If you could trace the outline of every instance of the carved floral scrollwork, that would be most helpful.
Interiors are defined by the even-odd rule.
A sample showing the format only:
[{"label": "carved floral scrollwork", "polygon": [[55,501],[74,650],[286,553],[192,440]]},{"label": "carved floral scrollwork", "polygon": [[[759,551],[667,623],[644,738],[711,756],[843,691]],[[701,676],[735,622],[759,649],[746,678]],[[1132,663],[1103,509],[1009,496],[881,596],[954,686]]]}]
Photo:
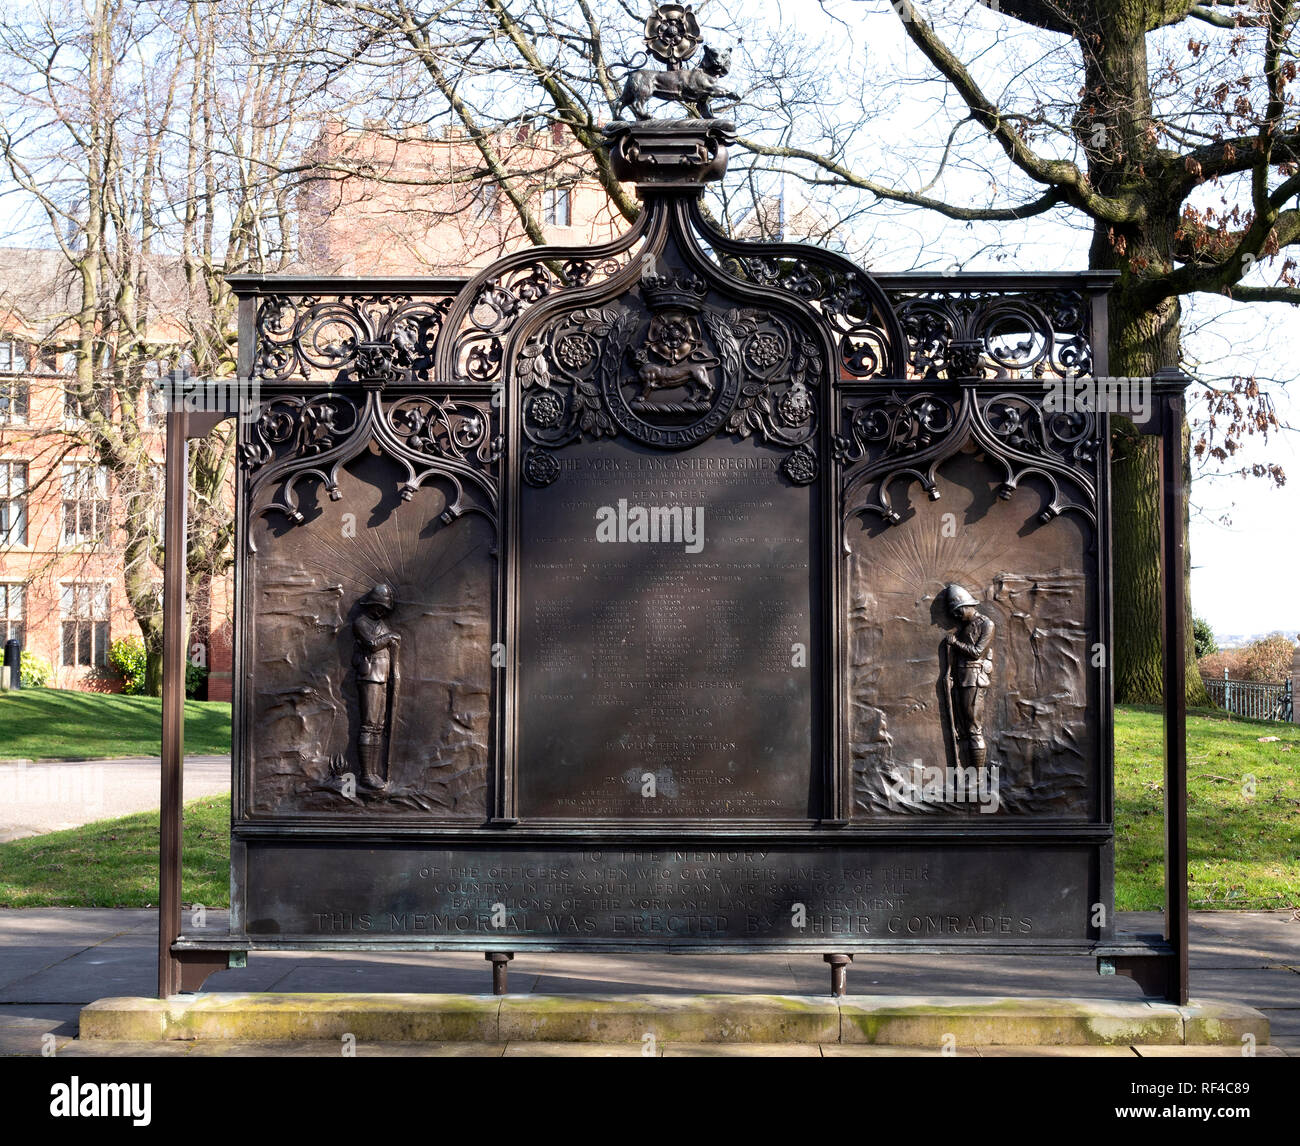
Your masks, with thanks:
[{"label": "carved floral scrollwork", "polygon": [[334,296],[274,294],[262,299],[255,314],[256,344],[254,375],[261,382],[281,382],[297,377],[310,381],[343,382],[364,378],[381,381],[426,380],[430,377],[434,348],[452,300],[450,296],[417,297],[409,294],[350,294]]},{"label": "carved floral scrollwork", "polygon": [[280,456],[297,456],[309,458],[328,450],[347,438],[356,428],[359,417],[357,405],[351,398],[334,392],[306,397],[286,396],[275,398],[265,403],[259,416],[252,421],[248,439],[241,447],[242,461],[251,470],[256,470]]},{"label": "carved floral scrollwork", "polygon": [[[451,396],[408,395],[387,403],[380,388],[367,391],[358,401],[334,392],[306,397],[284,396],[266,401],[241,446],[241,461],[248,476],[250,500],[261,503],[257,513],[280,512],[296,525],[305,521],[297,489],[299,481],[314,477],[333,501],[343,497],[339,482],[341,467],[368,449],[375,448],[399,464],[406,476],[396,487],[402,501],[410,501],[425,482],[441,482],[450,489],[441,520],[448,524],[466,512],[482,512],[496,523],[497,484],[494,468],[502,453],[503,437],[493,432],[495,416],[488,400],[473,401]],[[259,490],[268,485],[277,489],[270,499],[259,498]],[[474,497],[467,496],[467,486],[477,491]]]},{"label": "carved floral scrollwork", "polygon": [[417,453],[434,457],[466,459],[472,456],[482,463],[489,464],[500,458],[503,447],[503,438],[491,436],[491,421],[489,415],[478,405],[422,396],[410,396],[394,401],[387,409],[387,419],[395,434]]},{"label": "carved floral scrollwork", "polygon": [[812,251],[803,257],[783,258],[760,256],[742,256],[732,261],[741,276],[762,285],[775,288],[805,301],[821,312],[837,335],[843,372],[855,378],[870,378],[889,374],[890,339],[881,305],[866,275],[859,271],[828,262],[817,262]]},{"label": "carved floral scrollwork", "polygon": [[1095,522],[1098,477],[1098,422],[1093,414],[1060,414],[1042,410],[1041,401],[1012,391],[981,396],[969,385],[957,395],[894,392],[855,399],[845,406],[846,434],[835,437],[832,453],[844,468],[843,498],[849,513],[871,512],[892,525],[903,519],[892,500],[891,487],[899,479],[917,482],[932,501],[941,497],[936,478],[940,465],[971,445],[978,448],[1002,477],[995,485],[996,496],[1007,501],[1030,474],[1045,481],[1051,493],[1037,519],[1044,523],[1067,511],[1077,511]]},{"label": "carved floral scrollwork", "polygon": [[719,232],[696,205],[691,207],[688,220],[721,270],[738,281],[788,296],[817,312],[838,346],[840,376],[860,379],[903,376],[905,340],[888,296],[870,276],[841,255],[808,245],[784,243],[764,244],[742,241]]},{"label": "carved floral scrollwork", "polygon": [[751,308],[742,308],[729,312],[726,319],[739,347],[745,379],[726,428],[741,438],[757,431],[764,440],[786,445],[799,444],[809,439],[815,427],[816,404],[813,395],[821,384],[822,358],[817,344],[797,330],[790,323],[771,314]]},{"label": "carved floral scrollwork", "polygon": [[505,269],[498,275],[479,284],[474,292],[450,346],[450,358],[459,376],[478,383],[493,382],[501,376],[505,338],[528,310],[537,303],[559,291],[587,287],[620,271],[630,259],[630,252],[622,252],[586,258],[574,256],[560,261],[543,262],[540,256],[533,262]]},{"label": "carved floral scrollwork", "polygon": [[849,436],[837,436],[833,446],[836,458],[844,465],[853,465],[868,457],[904,455],[928,449],[947,435],[956,423],[956,409],[952,399],[934,393],[902,394],[894,391],[887,398],[852,409],[848,424]]},{"label": "carved floral scrollwork", "polygon": [[652,282],[647,290],[657,309],[648,312],[617,305],[573,311],[530,337],[513,365],[523,393],[522,420],[525,437],[538,446],[553,449],[583,438],[596,439],[624,432],[639,440],[666,447],[686,446],[720,430],[742,438],[754,434],[777,445],[797,447],[813,437],[817,423],[817,399],[824,371],[819,345],[785,319],[755,308],[711,309],[701,306],[703,282],[695,292],[687,279]]},{"label": "carved floral scrollwork", "polygon": [[781,470],[794,485],[807,485],[816,480],[819,470],[816,453],[806,442],[788,454],[782,463]]},{"label": "carved floral scrollwork", "polygon": [[1093,367],[1088,338],[1088,309],[1082,292],[1071,290],[997,292],[990,290],[955,289],[898,295],[894,301],[908,344],[908,373],[919,378],[1019,379],[1089,373]]},{"label": "carved floral scrollwork", "polygon": [[1057,412],[1043,410],[1040,405],[1019,394],[1007,393],[988,398],[983,402],[982,415],[984,421],[995,435],[1020,452],[1048,457],[1058,457],[1072,463],[1087,465],[1095,462],[1100,447],[1096,415],[1085,411]]},{"label": "carved floral scrollwork", "polygon": [[596,438],[615,434],[617,428],[602,406],[597,376],[603,340],[628,321],[627,313],[613,307],[585,309],[572,313],[528,340],[513,367],[524,396],[524,429],[530,440],[551,448],[585,436]]},{"label": "carved floral scrollwork", "polygon": [[524,479],[534,487],[544,487],[553,483],[559,476],[561,469],[559,462],[551,452],[534,446],[529,449],[523,458],[522,471]]}]

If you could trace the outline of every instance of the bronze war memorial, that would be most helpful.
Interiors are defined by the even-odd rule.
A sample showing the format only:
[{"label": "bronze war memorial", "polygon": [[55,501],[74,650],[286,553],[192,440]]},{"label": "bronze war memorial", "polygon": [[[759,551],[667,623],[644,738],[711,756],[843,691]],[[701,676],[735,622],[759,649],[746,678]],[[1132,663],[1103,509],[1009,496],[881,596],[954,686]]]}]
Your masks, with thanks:
[{"label": "bronze war memorial", "polygon": [[[239,301],[239,402],[211,401],[217,384],[200,384],[169,416],[160,996],[198,989],[210,973],[270,950],[481,950],[504,992],[510,957],[536,951],[821,954],[842,994],[850,959],[919,951],[970,955],[1086,955],[1167,1000],[1187,1001],[1183,669],[1185,647],[1180,443],[1185,375],[1157,374],[1142,431],[1162,437],[1166,706],[1167,901],[1163,934],[1122,934],[1115,928],[1109,412],[1054,400],[1074,379],[1107,379],[1107,273],[877,274],[818,247],[725,236],[700,205],[705,185],[724,177],[735,128],[709,105],[728,102],[728,52],[705,47],[678,5],[662,5],[645,32],[655,64],[631,73],[604,142],[618,177],[635,185],[644,208],[633,226],[607,246],[520,250],[469,278],[231,276]],[[182,927],[179,850],[186,442],[231,415],[238,426],[231,915],[228,934]]]}]

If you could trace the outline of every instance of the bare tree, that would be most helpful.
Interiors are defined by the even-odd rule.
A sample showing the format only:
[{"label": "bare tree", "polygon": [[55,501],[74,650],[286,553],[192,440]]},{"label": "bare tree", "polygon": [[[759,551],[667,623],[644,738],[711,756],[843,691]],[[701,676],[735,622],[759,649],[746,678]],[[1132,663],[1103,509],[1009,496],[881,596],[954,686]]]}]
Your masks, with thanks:
[{"label": "bare tree", "polygon": [[[223,276],[231,270],[277,270],[293,259],[292,178],[309,133],[316,81],[303,62],[311,57],[311,3],[298,6],[294,20],[281,19],[254,3],[213,5],[196,0],[95,0],[86,4],[47,0],[0,24],[0,164],[35,209],[74,276],[68,311],[55,339],[72,348],[77,369],[66,381],[79,415],[75,424],[34,429],[86,450],[112,475],[116,510],[113,529],[100,544],[120,548],[126,594],[146,642],[149,690],[160,685],[162,635],[158,586],[162,561],[156,394],[160,374],[175,368],[211,376],[234,372],[234,302]],[[233,433],[220,429],[191,452],[191,534],[187,572],[192,593],[230,566],[233,525],[227,486],[233,460]]]},{"label": "bare tree", "polygon": [[[944,29],[907,1],[894,7],[910,41],[959,98],[946,139],[926,183],[931,188],[961,159],[991,188],[985,203],[963,203],[864,176],[844,153],[746,142],[753,148],[884,200],[926,208],[957,220],[1009,223],[1060,210],[1080,218],[1091,230],[1090,266],[1122,272],[1111,298],[1111,360],[1114,373],[1141,377],[1180,362],[1183,336],[1181,299],[1197,292],[1221,293],[1241,302],[1300,302],[1290,248],[1300,242],[1300,128],[1294,104],[1296,6],[1288,0],[1176,0],[997,0],[989,13],[944,14]],[[1116,689],[1120,700],[1153,701],[1161,694],[1160,657],[1156,446],[1119,419],[1114,434]],[[1268,395],[1253,376],[1208,387],[1210,419],[1189,451],[1197,457],[1228,464],[1245,436],[1278,426]],[[1019,58],[990,48],[1010,28],[1033,28]],[[1206,702],[1199,674],[1188,659],[1188,699]],[[1256,464],[1251,471],[1281,483],[1285,476],[1277,465]],[[989,59],[1020,65],[1000,74]],[[984,51],[960,52],[972,40]]]}]

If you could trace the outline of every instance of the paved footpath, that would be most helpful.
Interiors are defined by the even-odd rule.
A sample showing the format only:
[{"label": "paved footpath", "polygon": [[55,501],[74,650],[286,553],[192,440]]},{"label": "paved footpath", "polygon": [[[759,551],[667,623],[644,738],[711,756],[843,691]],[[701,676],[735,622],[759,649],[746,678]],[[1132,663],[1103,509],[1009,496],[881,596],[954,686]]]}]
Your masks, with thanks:
[{"label": "paved footpath", "polygon": [[[152,909],[0,909],[0,1055],[39,1055],[52,1037],[59,1055],[284,1055],[339,1054],[336,1044],[83,1044],[74,1042],[80,1007],[108,996],[152,996],[156,988],[156,915]],[[520,954],[510,967],[511,992],[550,994],[665,993],[827,994],[830,973],[818,956],[750,955],[596,955]],[[1271,1052],[1300,1056],[1300,912],[1204,912],[1192,914],[1192,994],[1194,1002],[1236,1002],[1263,1010],[1271,1022]],[[490,969],[480,952],[314,953],[251,953],[247,969],[223,971],[207,979],[206,991],[246,992],[439,992],[481,994],[489,990]],[[1140,999],[1138,986],[1126,977],[1100,978],[1089,958],[966,958],[907,954],[859,957],[848,973],[852,995],[994,995]],[[510,1056],[640,1054],[641,1047],[508,1044],[360,1045],[360,1054]],[[699,1056],[783,1054],[817,1057],[932,1054],[926,1049],[833,1046],[761,1047],[728,1046],[661,1046],[662,1054]],[[1105,1053],[1126,1056],[1202,1054],[1202,1048],[968,1048],[968,1053],[1000,1057],[1013,1053],[1060,1055]],[[1126,931],[1157,931],[1157,913],[1124,913],[1119,926]],[[227,928],[225,912],[210,911],[205,923],[219,935]]]},{"label": "paved footpath", "polygon": [[[160,808],[160,757],[128,757],[116,759],[38,762],[0,765],[0,843],[17,839]],[[183,783],[185,800],[229,792],[230,788],[230,759],[228,755],[186,756]]]}]

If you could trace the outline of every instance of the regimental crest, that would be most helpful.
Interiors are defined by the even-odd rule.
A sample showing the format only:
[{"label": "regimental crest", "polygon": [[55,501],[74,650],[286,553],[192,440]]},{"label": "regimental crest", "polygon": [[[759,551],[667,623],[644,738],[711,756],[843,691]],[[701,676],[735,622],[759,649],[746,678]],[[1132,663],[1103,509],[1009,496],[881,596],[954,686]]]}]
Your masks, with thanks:
[{"label": "regimental crest", "polygon": [[793,448],[808,442],[815,432],[822,369],[818,347],[785,318],[752,307],[719,308],[710,301],[708,283],[690,267],[664,270],[662,263],[642,276],[637,290],[610,306],[573,311],[528,339],[516,364],[523,391],[523,431],[533,446],[552,451],[578,439],[625,434],[638,442],[664,449],[684,449],[718,433],[750,436]]},{"label": "regimental crest", "polygon": [[688,272],[677,277],[653,274],[642,277],[642,294],[653,313],[639,347],[629,351],[634,375],[621,379],[621,391],[631,410],[657,425],[681,424],[681,420],[706,415],[714,408],[719,390],[717,371],[724,363],[703,332],[699,318],[707,286],[703,280]]},{"label": "regimental crest", "polygon": [[679,448],[699,442],[722,429],[739,393],[740,347],[725,315],[706,308],[707,282],[687,269],[674,272],[650,271],[641,277],[640,294],[646,308],[639,313],[629,311],[608,340],[601,372],[602,393],[608,411],[619,428],[638,441],[666,448]]}]

